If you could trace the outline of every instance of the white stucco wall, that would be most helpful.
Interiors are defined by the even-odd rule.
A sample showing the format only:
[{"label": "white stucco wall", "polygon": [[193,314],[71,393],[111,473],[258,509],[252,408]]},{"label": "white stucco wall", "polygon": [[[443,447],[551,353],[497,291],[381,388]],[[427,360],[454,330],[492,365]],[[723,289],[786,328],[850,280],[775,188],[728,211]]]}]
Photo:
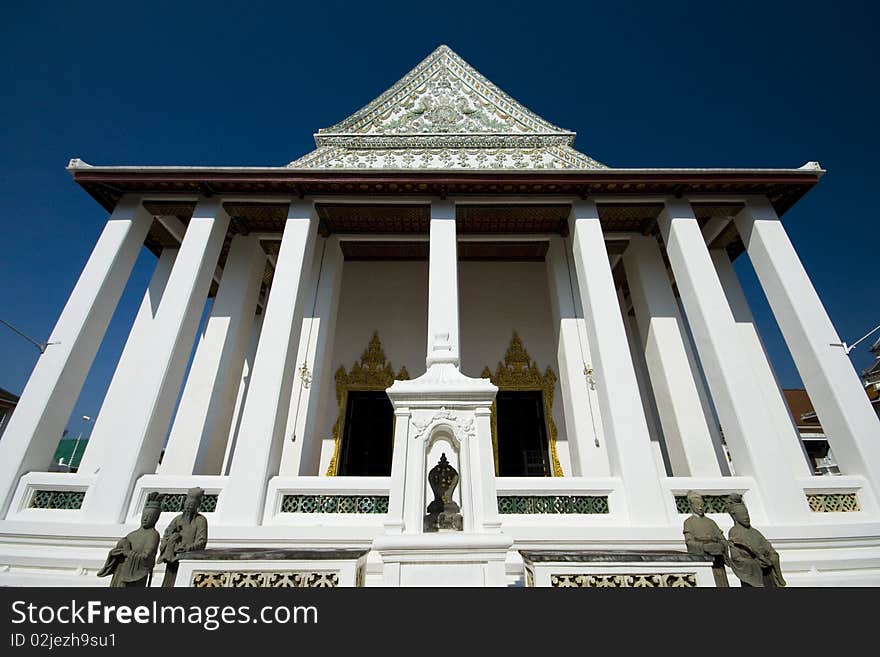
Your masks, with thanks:
[{"label": "white stucco wall", "polygon": [[[374,331],[378,331],[386,356],[396,372],[405,365],[412,379],[424,373],[427,341],[427,310],[428,262],[368,262],[348,261],[343,264],[342,281],[335,333],[331,354],[334,372],[343,365],[348,371],[366,349]],[[336,419],[335,380],[331,377],[323,387],[320,408],[326,409],[317,420],[320,429],[316,435],[323,440],[319,471],[312,474],[325,474],[333,453],[332,427]]]},{"label": "white stucco wall", "polygon": [[[548,366],[559,376],[559,371],[556,357],[557,349],[550,306],[546,264],[542,262],[460,262],[459,268],[461,351],[461,371],[470,376],[479,377],[485,365],[495,372],[499,361],[503,360],[514,330],[518,332],[525,348],[536,363],[542,376]],[[557,380],[553,405],[554,421],[558,432],[557,449],[561,467],[567,476],[571,476],[571,470],[560,389]]]},{"label": "white stucco wall", "polygon": [[[459,266],[461,352],[461,367],[465,374],[478,377],[486,365],[493,371],[504,357],[514,330],[518,332],[525,347],[543,374],[549,365],[558,376],[556,341],[553,330],[546,270],[544,262],[461,262]],[[343,269],[342,288],[332,352],[333,372],[341,365],[348,370],[360,357],[374,331],[378,331],[386,356],[396,371],[404,364],[413,379],[424,372],[427,340],[427,308],[428,270],[426,262],[345,262]],[[329,379],[320,393],[331,403],[322,403],[320,407],[329,410],[317,419],[323,444],[318,474],[325,474],[333,453],[332,426],[336,419],[335,382]],[[572,474],[558,381],[554,398],[554,419],[558,432],[557,452],[565,475]]]}]

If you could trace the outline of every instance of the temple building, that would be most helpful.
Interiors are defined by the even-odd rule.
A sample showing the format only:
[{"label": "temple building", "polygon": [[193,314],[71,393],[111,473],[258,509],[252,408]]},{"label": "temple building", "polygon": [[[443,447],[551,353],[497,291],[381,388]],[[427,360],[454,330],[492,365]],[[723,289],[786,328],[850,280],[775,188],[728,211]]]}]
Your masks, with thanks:
[{"label": "temple building", "polygon": [[862,373],[864,385],[869,398],[879,418],[880,416],[880,338],[872,345],[871,350],[875,359],[873,363],[866,369]]},{"label": "temple building", "polygon": [[838,475],[840,472],[821,424],[805,389],[784,389],[783,393],[796,426],[814,474],[829,475]]},{"label": "temple building", "polygon": [[[384,93],[351,116],[315,134],[316,149],[285,165],[264,167],[96,166],[74,158],[67,167],[74,180],[109,216],[0,441],[0,585],[108,585],[95,575],[118,538],[137,528],[148,494],[163,493],[160,533],[193,487],[201,487],[210,548],[249,549],[251,561],[229,565],[218,558],[181,564],[176,585],[292,585],[577,585],[584,573],[673,586],[710,581],[675,556],[686,551],[681,525],[691,511],[687,491],[701,492],[710,516],[727,532],[726,496],[741,495],[752,521],[777,549],[787,585],[880,585],[880,422],[781,220],[823,176],[818,162],[780,169],[616,169],[574,149],[575,133],[555,126],[506,94],[443,45]],[[52,457],[142,246],[155,255],[155,267],[76,472],[50,472]],[[735,258],[750,260],[812,403],[840,475],[820,476],[805,451],[733,267]],[[613,564],[590,560],[602,553],[631,555]]]},{"label": "temple building", "polygon": [[0,388],[0,437],[2,437],[3,433],[19,399],[18,396],[4,389]]}]

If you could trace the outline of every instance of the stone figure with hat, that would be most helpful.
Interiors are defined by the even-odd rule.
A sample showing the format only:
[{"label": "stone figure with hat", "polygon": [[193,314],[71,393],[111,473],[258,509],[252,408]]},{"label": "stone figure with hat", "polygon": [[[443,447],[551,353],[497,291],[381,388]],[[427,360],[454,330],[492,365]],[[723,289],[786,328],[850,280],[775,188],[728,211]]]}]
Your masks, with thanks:
[{"label": "stone figure with hat", "polygon": [[728,542],[719,526],[710,518],[705,516],[705,503],[702,496],[698,492],[691,490],[686,494],[693,514],[684,521],[683,531],[688,553],[707,556],[713,559],[713,574],[717,588],[729,586],[725,569],[725,564],[729,561],[728,548]]},{"label": "stone figure with hat", "polygon": [[159,493],[153,492],[148,494],[142,513],[141,526],[118,541],[116,545],[109,553],[105,564],[97,574],[100,578],[111,575],[110,587],[144,587],[150,585],[153,570],[160,541],[159,532],[154,528],[161,514],[162,497]]},{"label": "stone figure with hat", "polygon": [[727,499],[727,510],[734,522],[734,526],[728,531],[730,566],[745,587],[784,587],[786,584],[782,574],[779,555],[762,533],[751,526],[747,508],[739,494],[730,494]]},{"label": "stone figure with hat", "polygon": [[166,529],[161,542],[158,562],[167,564],[162,587],[174,587],[180,560],[188,552],[204,549],[208,539],[207,520],[198,510],[205,491],[195,486],[187,491],[183,512],[172,520]]}]

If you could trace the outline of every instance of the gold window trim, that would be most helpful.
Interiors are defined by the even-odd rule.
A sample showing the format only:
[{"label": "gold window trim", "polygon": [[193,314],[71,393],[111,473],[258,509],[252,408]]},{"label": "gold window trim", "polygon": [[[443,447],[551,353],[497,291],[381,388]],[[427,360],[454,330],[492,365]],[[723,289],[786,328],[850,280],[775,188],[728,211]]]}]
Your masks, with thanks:
[{"label": "gold window trim", "polygon": [[395,380],[409,380],[409,373],[404,365],[395,377],[391,363],[387,361],[378,333],[374,331],[371,340],[362,354],[359,362],[355,362],[348,373],[343,365],[335,372],[335,385],[338,414],[333,429],[334,449],[332,458],[326,472],[327,476],[337,476],[339,456],[344,426],[348,391],[369,391],[384,390],[391,386]]},{"label": "gold window trim", "polygon": [[[542,392],[552,470],[552,476],[564,476],[558,457],[557,448],[557,431],[552,412],[555,387],[558,377],[549,365],[542,376],[536,364],[529,355],[516,331],[514,331],[503,362],[499,362],[495,372],[491,372],[488,366],[484,367],[481,376],[488,379],[502,391],[538,391]],[[493,402],[491,412],[492,442],[496,477],[499,471],[498,441],[497,434],[497,404]]]}]

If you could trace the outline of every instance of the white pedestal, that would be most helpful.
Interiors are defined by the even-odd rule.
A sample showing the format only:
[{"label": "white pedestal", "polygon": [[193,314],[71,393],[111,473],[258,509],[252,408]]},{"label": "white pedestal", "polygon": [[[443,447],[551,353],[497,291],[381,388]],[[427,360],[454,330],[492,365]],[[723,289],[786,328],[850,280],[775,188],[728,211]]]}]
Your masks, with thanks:
[{"label": "white pedestal", "polygon": [[335,550],[322,549],[300,550],[265,548],[220,548],[192,552],[180,560],[175,587],[217,588],[326,588],[363,586],[368,550],[339,549]]},{"label": "white pedestal", "polygon": [[522,551],[527,587],[579,588],[682,588],[715,587],[711,558],[680,552],[620,551],[589,551],[567,552],[543,551]]},{"label": "white pedestal", "polygon": [[405,535],[386,535],[374,539],[373,549],[379,553],[384,563],[384,585],[395,587],[429,586],[478,587],[506,587],[505,562],[507,553],[512,545],[512,538],[498,534],[465,534],[457,532],[444,533]]}]

